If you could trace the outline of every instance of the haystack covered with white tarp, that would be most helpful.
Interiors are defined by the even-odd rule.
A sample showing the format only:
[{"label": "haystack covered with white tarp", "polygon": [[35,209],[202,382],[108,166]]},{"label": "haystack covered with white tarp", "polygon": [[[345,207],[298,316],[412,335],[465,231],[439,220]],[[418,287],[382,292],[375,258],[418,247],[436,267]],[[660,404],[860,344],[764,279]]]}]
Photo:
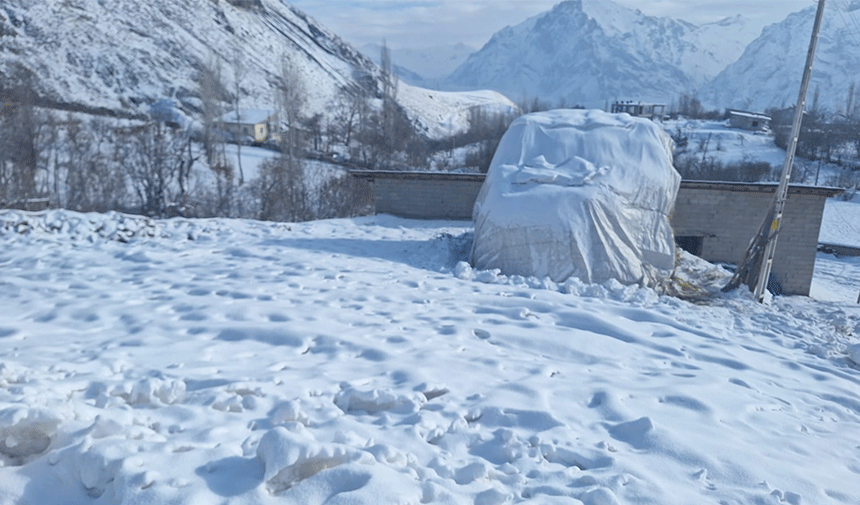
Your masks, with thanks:
[{"label": "haystack covered with white tarp", "polygon": [[609,114],[601,111],[559,110],[526,115],[516,120],[502,138],[474,208],[475,232],[472,254],[473,265],[479,269],[499,269],[507,275],[548,277],[559,283],[576,276],[584,282],[601,283],[613,278],[625,284],[655,285],[672,274],[674,264],[674,238],[669,219],[681,178],[672,165],[672,140],[653,122],[623,114]]}]

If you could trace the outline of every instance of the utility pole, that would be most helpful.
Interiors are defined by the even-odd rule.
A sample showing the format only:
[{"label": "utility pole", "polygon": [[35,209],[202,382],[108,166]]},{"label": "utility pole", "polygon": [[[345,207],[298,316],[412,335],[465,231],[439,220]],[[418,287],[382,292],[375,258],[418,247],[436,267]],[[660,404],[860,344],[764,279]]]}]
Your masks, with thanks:
[{"label": "utility pole", "polygon": [[743,282],[751,288],[757,301],[762,303],[771,271],[779,231],[788,194],[788,188],[797,146],[816,49],[826,0],[819,0],[808,53],[795,112],[795,116],[780,182],[773,204],[756,236],[752,240],[747,250],[746,255],[729,283],[722,291],[729,291],[738,287]]}]

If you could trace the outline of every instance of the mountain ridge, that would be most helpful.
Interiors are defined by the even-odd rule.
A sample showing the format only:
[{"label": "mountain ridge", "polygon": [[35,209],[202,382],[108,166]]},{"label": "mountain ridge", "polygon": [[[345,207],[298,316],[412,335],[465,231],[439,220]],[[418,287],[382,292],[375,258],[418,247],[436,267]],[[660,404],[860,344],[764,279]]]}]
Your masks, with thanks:
[{"label": "mountain ridge", "polygon": [[[817,7],[811,6],[788,16],[783,21],[766,26],[759,37],[750,43],[739,59],[727,67],[702,89],[700,94],[703,102],[709,106],[730,107],[754,110],[793,107],[796,103]],[[807,108],[835,114],[859,115],[858,101],[860,89],[855,89],[858,77],[853,70],[860,67],[860,20],[856,19],[860,3],[856,1],[849,4],[834,4],[825,9],[807,100]]]},{"label": "mountain ridge", "polygon": [[[549,10],[514,26],[509,26],[495,33],[487,44],[471,56],[444,81],[448,88],[488,87],[517,98],[537,97],[601,108],[610,100],[631,98],[667,102],[683,93],[692,93],[741,54],[744,45],[755,37],[749,21],[742,16],[729,17],[716,22],[698,26],[682,20],[649,16],[607,0],[565,0]],[[624,66],[616,65],[620,61],[626,62]]]}]

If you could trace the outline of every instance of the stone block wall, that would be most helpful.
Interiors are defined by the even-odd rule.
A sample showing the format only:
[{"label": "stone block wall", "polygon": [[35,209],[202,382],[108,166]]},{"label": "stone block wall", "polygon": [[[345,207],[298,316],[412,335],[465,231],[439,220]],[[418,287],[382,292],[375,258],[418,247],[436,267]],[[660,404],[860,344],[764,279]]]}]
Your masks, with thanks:
[{"label": "stone block wall", "polygon": [[[751,239],[757,232],[773,199],[777,184],[756,184],[682,181],[672,220],[676,237],[699,237],[702,242],[701,257],[709,261],[736,264],[742,260]],[[482,174],[469,174],[355,171],[353,176],[372,182],[376,211],[409,218],[471,220],[473,206],[484,179]],[[818,237],[825,200],[840,192],[831,188],[792,186],[790,190],[772,271],[786,294],[809,295],[818,243]]]},{"label": "stone block wall", "polygon": [[[701,257],[709,261],[736,264],[742,260],[752,237],[757,233],[773,201],[776,185],[691,182],[685,181],[679,193],[672,219],[675,236],[702,237]],[[772,271],[786,294],[808,295],[812,280],[822,214],[826,199],[838,192],[828,188],[791,187],[786,205]]]},{"label": "stone block wall", "polygon": [[427,173],[406,172],[351,172],[354,176],[365,179],[372,179],[376,213],[384,213],[408,218],[431,219],[470,220],[475,201],[483,183],[484,176],[479,174]]}]

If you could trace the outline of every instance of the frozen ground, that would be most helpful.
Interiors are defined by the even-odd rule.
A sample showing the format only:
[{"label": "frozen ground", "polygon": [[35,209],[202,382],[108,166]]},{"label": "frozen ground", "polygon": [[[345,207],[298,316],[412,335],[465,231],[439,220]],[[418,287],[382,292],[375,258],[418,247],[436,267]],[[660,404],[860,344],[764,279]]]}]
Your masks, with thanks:
[{"label": "frozen ground", "polygon": [[[696,305],[641,289],[551,282],[473,271],[463,263],[471,223],[410,221],[383,216],[292,225],[233,220],[153,221],[126,216],[2,211],[0,225],[0,504],[41,505],[116,504],[505,504],[860,504],[860,305],[781,296],[765,307],[736,294]],[[719,272],[694,263],[689,278],[718,282]]]}]

